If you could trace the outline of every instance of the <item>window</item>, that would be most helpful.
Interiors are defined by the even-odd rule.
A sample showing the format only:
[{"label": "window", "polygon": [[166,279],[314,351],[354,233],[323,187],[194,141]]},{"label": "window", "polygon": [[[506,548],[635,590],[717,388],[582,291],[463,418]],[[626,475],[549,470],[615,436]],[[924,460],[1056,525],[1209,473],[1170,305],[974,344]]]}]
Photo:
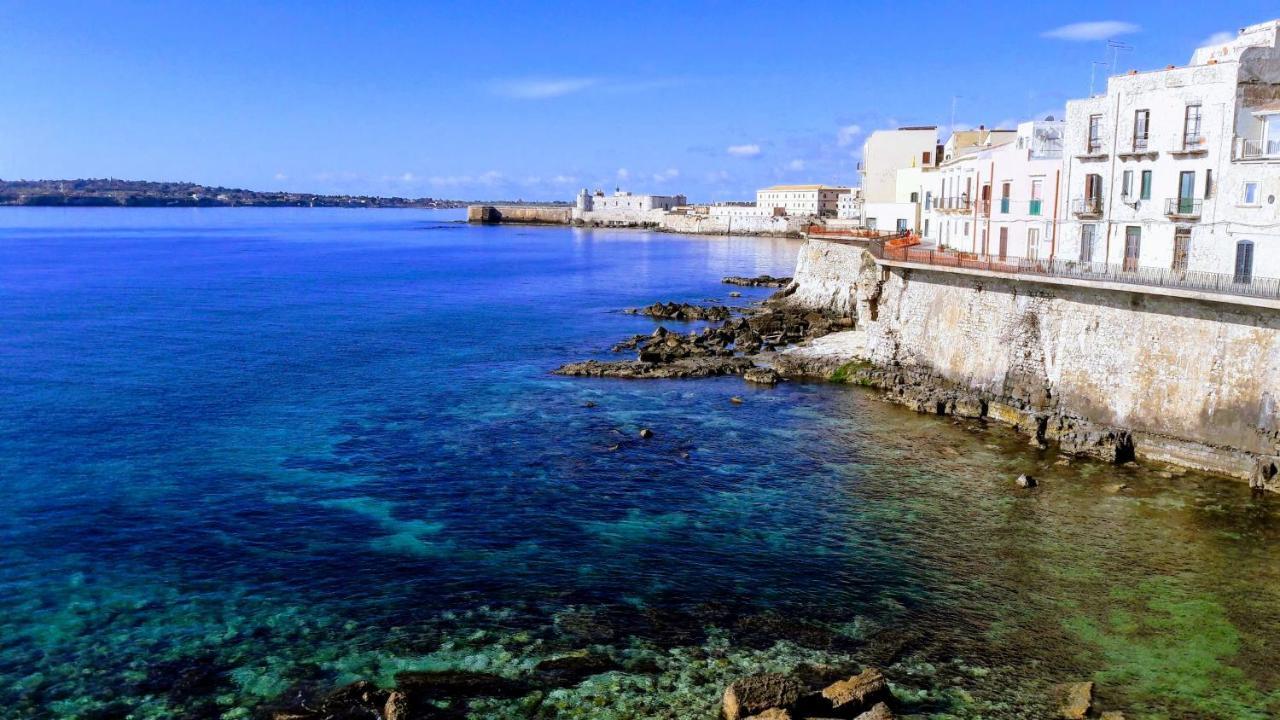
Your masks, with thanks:
[{"label": "window", "polygon": [[1204,194],[1203,196],[1206,200],[1212,196],[1213,188],[1213,173],[1212,169],[1206,169],[1205,178]]},{"label": "window", "polygon": [[927,217],[923,221],[923,236],[929,236],[930,221]]},{"label": "window", "polygon": [[1133,150],[1137,152],[1145,151],[1148,147],[1149,135],[1150,111],[1145,109],[1135,111],[1134,127]]},{"label": "window", "polygon": [[1038,258],[1039,242],[1039,228],[1029,228],[1027,232],[1027,248],[1026,257],[1033,260]]},{"label": "window", "polygon": [[1001,227],[999,230],[999,240],[998,251],[1000,260],[1004,260],[1007,256],[1008,244],[1008,227]]},{"label": "window", "polygon": [[1137,226],[1127,226],[1125,233],[1125,241],[1124,252],[1123,271],[1128,272],[1132,272],[1137,271],[1140,253],[1141,228]]},{"label": "window", "polygon": [[1141,180],[1140,199],[1145,200],[1151,200],[1152,182],[1153,174],[1151,170],[1143,170],[1141,176]]},{"label": "window", "polygon": [[1255,182],[1245,182],[1243,186],[1242,204],[1247,205],[1259,205],[1259,183]]},{"label": "window", "polygon": [[1102,115],[1096,114],[1089,117],[1087,148],[1087,153],[1091,154],[1100,153],[1102,149],[1101,128]]},{"label": "window", "polygon": [[877,223],[876,218],[866,218],[866,228],[873,230],[877,229]]},{"label": "window", "polygon": [[1081,228],[1080,255],[1080,262],[1085,263],[1089,263],[1093,262],[1093,253],[1097,226],[1092,224],[1083,224]]},{"label": "window", "polygon": [[896,230],[900,233],[906,233],[908,229],[908,223],[907,219],[898,218],[896,224]]},{"label": "window", "polygon": [[924,151],[921,158],[922,162],[922,166],[927,167],[931,165],[931,153],[928,151]]},{"label": "window", "polygon": [[1236,256],[1235,261],[1234,282],[1246,284],[1251,283],[1254,245],[1252,241],[1246,240],[1240,240],[1236,246]]},{"label": "window", "polygon": [[1122,198],[1128,199],[1132,197],[1133,179],[1133,170],[1124,170],[1122,176],[1122,185],[1121,194]]},{"label": "window", "polygon": [[963,227],[963,235],[968,238],[970,229],[970,223],[966,221]]},{"label": "window", "polygon": [[1193,150],[1203,145],[1204,139],[1201,134],[1201,125],[1202,121],[1201,104],[1187,105],[1185,112],[1183,146],[1183,150]]},{"label": "window", "polygon": [[1002,185],[1000,211],[1003,215],[1009,213],[1010,209],[1010,202],[1011,182],[1004,182]]},{"label": "window", "polygon": [[1190,228],[1176,228],[1174,239],[1175,241],[1171,269],[1176,272],[1185,272],[1188,266],[1191,232]]},{"label": "window", "polygon": [[1030,215],[1037,216],[1041,214],[1043,179],[1033,179],[1031,186],[1031,198],[1029,212]]},{"label": "window", "polygon": [[919,192],[912,192],[910,195],[910,202],[915,203],[919,201]]}]

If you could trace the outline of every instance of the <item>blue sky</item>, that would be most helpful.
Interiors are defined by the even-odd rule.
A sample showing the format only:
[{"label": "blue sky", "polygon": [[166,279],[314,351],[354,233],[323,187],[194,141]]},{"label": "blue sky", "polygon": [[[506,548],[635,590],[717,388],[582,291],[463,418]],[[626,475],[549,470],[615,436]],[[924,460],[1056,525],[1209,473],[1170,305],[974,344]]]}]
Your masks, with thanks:
[{"label": "blue sky", "polygon": [[190,181],[251,188],[485,199],[568,199],[582,186],[685,193],[696,200],[746,199],[763,184],[810,181],[856,184],[856,160],[865,132],[901,124],[948,124],[955,95],[957,125],[1002,125],[1060,111],[1066,99],[1087,95],[1091,61],[1106,59],[1105,38],[1112,35],[1135,47],[1120,60],[1121,70],[1186,63],[1194,47],[1212,35],[1280,16],[1275,0],[1183,3],[967,3],[941,8],[932,3],[736,2],[364,2],[129,2],[0,0],[0,179],[102,177]]}]

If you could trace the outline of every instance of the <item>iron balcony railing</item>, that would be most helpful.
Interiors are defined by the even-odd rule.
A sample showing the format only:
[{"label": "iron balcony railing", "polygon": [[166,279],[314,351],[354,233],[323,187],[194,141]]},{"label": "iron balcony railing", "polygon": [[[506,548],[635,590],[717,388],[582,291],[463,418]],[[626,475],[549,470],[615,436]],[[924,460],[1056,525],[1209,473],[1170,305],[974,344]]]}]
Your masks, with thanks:
[{"label": "iron balcony railing", "polygon": [[1086,196],[1088,197],[1074,199],[1072,203],[1072,211],[1075,215],[1083,217],[1092,216],[1098,216],[1102,214],[1102,198],[1095,196]]},{"label": "iron balcony railing", "polygon": [[1086,153],[1090,155],[1099,154],[1102,152],[1103,146],[1100,138],[1090,138],[1087,142],[1086,149]]},{"label": "iron balcony railing", "polygon": [[1204,136],[1198,133],[1189,133],[1184,135],[1183,142],[1183,151],[1191,151],[1204,149],[1206,142]]},{"label": "iron balcony railing", "polygon": [[1257,159],[1280,158],[1280,140],[1254,140],[1237,137],[1235,145],[1235,159]]},{"label": "iron balcony railing", "polygon": [[1202,201],[1194,198],[1170,198],[1166,200],[1165,209],[1165,214],[1169,216],[1188,217],[1201,217]]},{"label": "iron balcony railing", "polygon": [[1152,287],[1170,288],[1246,297],[1280,299],[1280,278],[1257,277],[1246,273],[1233,274],[1136,266],[1131,263],[1121,264],[1016,258],[1008,258],[924,247],[895,247],[882,240],[870,240],[866,248],[876,258],[892,261],[907,262],[939,267],[981,270],[1032,277],[1051,277]]}]

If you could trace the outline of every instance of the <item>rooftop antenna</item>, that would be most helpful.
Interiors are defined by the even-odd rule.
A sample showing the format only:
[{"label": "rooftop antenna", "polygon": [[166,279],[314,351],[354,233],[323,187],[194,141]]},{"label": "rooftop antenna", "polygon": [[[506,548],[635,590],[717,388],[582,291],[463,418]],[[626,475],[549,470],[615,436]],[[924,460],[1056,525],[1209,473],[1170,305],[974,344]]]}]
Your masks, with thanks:
[{"label": "rooftop antenna", "polygon": [[1114,40],[1108,40],[1107,45],[1112,53],[1112,59],[1111,66],[1113,74],[1118,74],[1118,53],[1122,51],[1127,52],[1134,50],[1133,46]]},{"label": "rooftop antenna", "polygon": [[949,130],[953,135],[955,132],[955,118],[957,102],[962,96],[956,95],[952,95],[951,112],[950,119]]},{"label": "rooftop antenna", "polygon": [[1099,66],[1107,66],[1110,64],[1105,61],[1095,61],[1091,61],[1091,70],[1089,96],[1091,97],[1095,97],[1095,85],[1096,71]]}]

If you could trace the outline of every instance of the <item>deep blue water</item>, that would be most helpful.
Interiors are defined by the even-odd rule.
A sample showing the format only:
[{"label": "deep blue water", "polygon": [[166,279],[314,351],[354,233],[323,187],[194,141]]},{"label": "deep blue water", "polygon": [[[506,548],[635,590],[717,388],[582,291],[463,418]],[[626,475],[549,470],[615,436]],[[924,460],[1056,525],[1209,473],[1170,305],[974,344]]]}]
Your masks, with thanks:
[{"label": "deep blue water", "polygon": [[[1277,706],[1280,588],[1275,507],[1224,480],[1059,460],[998,429],[954,424],[883,404],[863,389],[796,382],[765,390],[732,378],[691,381],[626,381],[562,378],[549,372],[567,361],[608,356],[607,347],[656,323],[617,311],[662,300],[752,302],[772,291],[754,288],[731,300],[721,275],[791,274],[797,241],[463,225],[458,214],[422,211],[5,209],[0,212],[0,525],[0,717],[248,717],[256,709],[362,677],[387,682],[398,668],[467,667],[518,676],[543,656],[592,644],[622,659],[648,658],[647,670],[604,675],[538,700],[541,716],[711,717],[725,679],[805,661],[885,663],[919,716],[1026,717],[1051,682],[1095,677],[1105,698],[1138,717],[1264,717]],[[1011,493],[1007,479],[1029,469],[1048,480],[1038,495]],[[473,706],[476,716],[531,714],[535,701]],[[1121,480],[1132,487],[1122,495],[1103,488]]]}]

